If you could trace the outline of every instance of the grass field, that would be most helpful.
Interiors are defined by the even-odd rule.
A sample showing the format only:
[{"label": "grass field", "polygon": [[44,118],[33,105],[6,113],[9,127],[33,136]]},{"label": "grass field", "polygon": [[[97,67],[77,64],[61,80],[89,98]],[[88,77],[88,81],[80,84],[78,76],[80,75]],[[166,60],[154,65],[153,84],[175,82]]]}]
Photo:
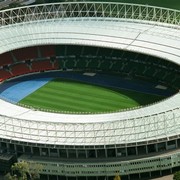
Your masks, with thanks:
[{"label": "grass field", "polygon": [[[122,2],[127,3],[142,4],[146,4],[154,6],[164,7],[169,8],[176,9],[180,10],[180,0],[102,0],[105,2]],[[92,0],[95,1],[100,1],[98,0]]]},{"label": "grass field", "polygon": [[79,82],[60,79],[56,79],[49,82],[45,85],[33,93],[23,99],[18,103],[23,104],[36,108],[47,110],[51,110],[68,113],[76,113],[80,112],[89,113],[98,113],[107,112],[111,111],[112,112],[120,110],[127,108],[136,107],[136,106],[148,104],[159,100],[163,98],[158,96],[145,94],[131,91],[123,90],[116,90],[105,88],[98,86],[87,84]]},{"label": "grass field", "polygon": [[[180,0],[92,0],[90,1],[102,2],[100,1],[107,2],[122,2],[127,3],[142,4],[146,4],[154,6],[164,7],[169,8],[176,9],[180,9]],[[42,1],[50,3],[57,2],[61,2],[65,0],[60,1],[62,0],[42,0]],[[85,0],[83,1],[87,1],[89,0]],[[38,1],[37,2],[38,4]]]}]

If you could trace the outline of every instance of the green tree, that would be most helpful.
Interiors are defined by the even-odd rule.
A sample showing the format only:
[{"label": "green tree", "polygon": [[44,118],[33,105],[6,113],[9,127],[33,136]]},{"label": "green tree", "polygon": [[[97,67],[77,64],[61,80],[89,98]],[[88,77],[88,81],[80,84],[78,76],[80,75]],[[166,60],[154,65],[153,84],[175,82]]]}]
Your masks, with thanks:
[{"label": "green tree", "polygon": [[27,179],[27,174],[29,174],[29,166],[27,162],[21,161],[23,162],[14,163],[16,164],[12,165],[11,170],[15,176],[16,175],[19,179],[20,178],[24,179],[22,180]]},{"label": "green tree", "polygon": [[29,179],[34,180],[40,179],[40,176],[39,172],[42,168],[42,165],[38,164],[33,164],[31,167],[31,165],[24,161],[20,162],[14,163],[14,165],[12,165],[11,170],[11,174],[9,173],[6,174],[5,179],[6,180],[25,180]]},{"label": "green tree", "polygon": [[36,0],[37,1],[34,3],[38,4],[42,4],[47,2],[44,0]]},{"label": "green tree", "polygon": [[119,173],[117,173],[114,178],[114,180],[121,180]]},{"label": "green tree", "polygon": [[175,173],[173,177],[173,180],[180,180],[180,171],[179,171]]},{"label": "green tree", "polygon": [[17,177],[15,176],[13,176],[9,173],[7,173],[4,177],[5,180],[17,180]]},{"label": "green tree", "polygon": [[30,165],[31,171],[30,170],[31,177],[33,180],[40,179],[40,176],[39,171],[42,170],[43,166],[40,164],[32,164],[34,165]]},{"label": "green tree", "polygon": [[21,6],[20,3],[16,2],[12,2],[14,3],[9,4],[9,8],[15,8]]}]

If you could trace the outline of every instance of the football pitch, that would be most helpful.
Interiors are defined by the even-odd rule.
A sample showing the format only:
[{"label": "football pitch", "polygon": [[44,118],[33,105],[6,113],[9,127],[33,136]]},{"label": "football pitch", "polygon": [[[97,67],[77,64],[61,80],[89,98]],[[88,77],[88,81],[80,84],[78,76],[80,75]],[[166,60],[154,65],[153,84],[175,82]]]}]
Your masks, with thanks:
[{"label": "football pitch", "polygon": [[142,93],[133,91],[114,89],[99,86],[80,82],[76,81],[67,80],[58,78],[48,82],[48,83],[37,90],[23,99],[19,102],[20,104],[39,109],[43,111],[49,111],[65,113],[103,113],[119,111],[123,109],[135,107],[152,103],[159,100],[163,99],[164,97],[148,94],[149,95]]},{"label": "football pitch", "polygon": [[[180,1],[178,0],[110,0],[113,2],[118,2],[129,3],[140,4],[156,6],[168,8],[177,9],[179,10],[180,8]],[[101,0],[105,2],[109,2],[109,0]],[[95,1],[99,1],[97,0],[92,0]]]}]

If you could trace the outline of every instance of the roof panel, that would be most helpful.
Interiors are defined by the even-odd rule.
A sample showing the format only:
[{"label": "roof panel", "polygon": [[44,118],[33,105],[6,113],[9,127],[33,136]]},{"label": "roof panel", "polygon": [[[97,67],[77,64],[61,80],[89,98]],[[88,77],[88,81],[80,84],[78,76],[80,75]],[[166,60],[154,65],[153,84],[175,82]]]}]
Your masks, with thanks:
[{"label": "roof panel", "polygon": [[[28,109],[0,100],[1,107],[0,110],[0,118],[1,122],[0,131],[1,137],[22,141],[35,142],[50,144],[68,144],[81,145],[123,143],[137,142],[154,139],[155,138],[168,137],[175,134],[180,134],[180,92],[172,97],[156,104],[138,109],[134,109],[124,112],[120,112],[108,114],[84,115],[76,115],[58,114],[36,111],[32,109]],[[164,25],[162,26],[158,23],[152,22],[147,24],[139,21],[125,20],[104,19],[92,18],[84,18],[82,19],[70,19],[58,21],[46,20],[42,22],[38,22],[34,21],[30,23],[17,24],[0,28],[0,53],[19,48],[44,44],[76,44],[96,46],[107,47],[134,51],[152,55],[164,58],[175,63],[180,64],[180,31],[179,26],[177,29]],[[29,135],[23,133],[26,128]],[[9,121],[10,117],[13,120]]]}]

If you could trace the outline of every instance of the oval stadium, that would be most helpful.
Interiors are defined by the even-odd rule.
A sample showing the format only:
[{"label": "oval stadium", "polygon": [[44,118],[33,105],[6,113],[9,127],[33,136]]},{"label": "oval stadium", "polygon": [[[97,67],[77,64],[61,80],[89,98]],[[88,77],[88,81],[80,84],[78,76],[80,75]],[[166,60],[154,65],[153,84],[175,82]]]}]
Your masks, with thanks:
[{"label": "oval stadium", "polygon": [[122,180],[139,179],[149,179],[178,171],[180,166],[180,41],[180,11],[166,8],[143,5],[120,3],[96,2],[66,2],[28,6],[0,11],[0,122],[0,171],[9,171],[12,164],[18,161],[27,161],[30,166],[30,171],[35,171],[36,165],[41,164],[39,171],[42,180],[110,180],[119,174]]}]

